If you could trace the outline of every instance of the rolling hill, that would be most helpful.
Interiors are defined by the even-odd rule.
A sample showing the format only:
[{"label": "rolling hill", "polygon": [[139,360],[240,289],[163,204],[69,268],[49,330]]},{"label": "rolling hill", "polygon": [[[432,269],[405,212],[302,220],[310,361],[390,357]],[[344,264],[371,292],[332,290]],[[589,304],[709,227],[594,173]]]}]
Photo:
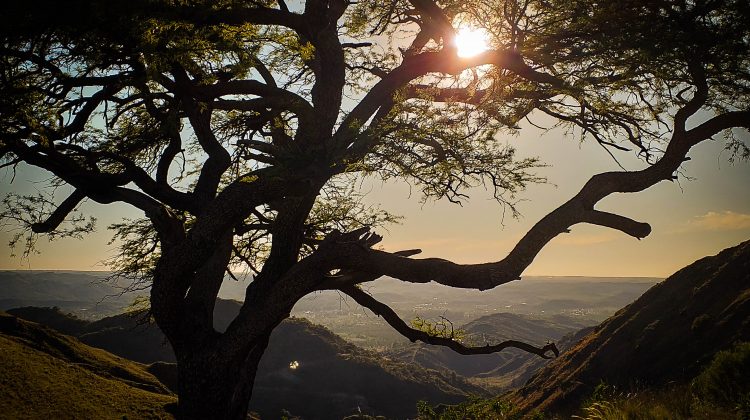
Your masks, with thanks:
[{"label": "rolling hill", "polygon": [[713,256],[704,258],[684,268],[649,290],[633,303],[624,308],[586,335],[568,351],[536,373],[528,383],[514,394],[513,401],[525,411],[533,409],[564,414],[574,412],[601,382],[616,387],[623,392],[664,386],[669,383],[683,383],[695,377],[719,351],[730,349],[735,342],[750,341],[750,240]]},{"label": "rolling hill", "polygon": [[105,351],[87,346],[70,337],[60,334],[49,328],[0,312],[0,418],[65,419],[95,418],[100,419],[145,418],[173,418],[166,409],[177,400],[155,377],[147,372],[145,366],[113,355]]},{"label": "rolling hill", "polygon": [[[261,362],[250,407],[264,418],[280,418],[283,410],[308,419],[342,418],[348,415],[360,413],[386,416],[394,419],[412,417],[416,412],[416,403],[421,400],[437,403],[457,403],[467,398],[470,394],[487,395],[485,390],[468,382],[461,377],[394,361],[384,360],[379,354],[364,350],[342,339],[326,329],[303,319],[292,318],[283,322],[272,334],[268,348]],[[175,386],[175,366],[164,362],[174,362],[174,357],[163,335],[155,325],[141,322],[142,317],[123,315],[105,318],[95,322],[82,321],[53,308],[27,308],[10,309],[11,313],[66,330],[69,334],[77,334],[83,342],[144,363],[152,363],[149,369],[165,383]],[[219,300],[216,306],[215,320],[217,329],[223,330],[239,309],[239,302]]]}]

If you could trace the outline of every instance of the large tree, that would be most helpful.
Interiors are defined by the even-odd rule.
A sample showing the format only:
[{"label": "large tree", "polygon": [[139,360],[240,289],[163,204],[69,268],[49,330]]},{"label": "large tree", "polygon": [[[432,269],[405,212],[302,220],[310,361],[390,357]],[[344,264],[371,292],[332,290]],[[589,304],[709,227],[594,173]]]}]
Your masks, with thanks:
[{"label": "large tree", "polygon": [[[555,346],[538,348],[515,340],[478,348],[410,326],[388,307],[357,287],[385,275],[409,283],[435,282],[452,287],[486,290],[517,279],[548,241],[579,223],[602,225],[640,239],[651,233],[649,224],[594,208],[598,201],[614,193],[636,192],[675,177],[693,145],[724,132],[734,156],[747,157],[748,147],[732,135],[735,128],[748,128],[750,14],[746,0],[631,0],[627,1],[547,0],[385,1],[307,0],[303,4],[256,0],[76,0],[72,1],[26,0],[4,5],[1,24],[0,151],[4,166],[28,164],[52,173],[51,189],[70,192],[63,198],[6,196],[3,216],[28,228],[30,244],[37,233],[81,235],[92,227],[74,211],[84,199],[103,204],[122,202],[141,210],[146,217],[113,226],[122,252],[112,260],[114,269],[136,281],[149,282],[151,314],[172,344],[179,364],[179,414],[185,418],[242,418],[247,410],[257,366],[271,333],[301,297],[319,290],[339,290],[379,315],[404,336],[469,354],[517,347],[549,358]],[[547,114],[615,154],[629,150],[643,158],[643,170],[600,173],[592,177],[574,197],[538,221],[505,257],[493,263],[463,265],[437,258],[412,258],[419,250],[388,252],[372,247],[381,240],[370,229],[393,219],[388,213],[362,205],[356,182],[367,175],[417,184],[427,199],[463,200],[472,186],[488,185],[499,202],[513,211],[513,196],[538,178],[534,173],[538,161],[518,158],[500,139],[526,118]],[[214,331],[211,312],[228,268],[241,266],[256,271],[239,314],[224,333]],[[454,41],[457,27],[484,27],[491,48],[475,56],[459,57]]]}]

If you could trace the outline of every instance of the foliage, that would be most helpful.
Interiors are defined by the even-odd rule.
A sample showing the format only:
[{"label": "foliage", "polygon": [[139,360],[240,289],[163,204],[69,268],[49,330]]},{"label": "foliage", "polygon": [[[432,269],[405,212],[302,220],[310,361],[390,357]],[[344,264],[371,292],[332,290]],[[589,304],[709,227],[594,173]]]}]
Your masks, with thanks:
[{"label": "foliage", "polygon": [[631,419],[635,420],[680,419],[744,419],[750,417],[750,386],[748,381],[750,364],[750,343],[739,343],[734,348],[717,353],[713,360],[690,384],[675,384],[662,389],[647,389],[640,392],[625,394],[606,384],[600,384],[595,390],[588,402],[584,404],[581,414],[572,418],[591,420],[610,420]]},{"label": "foliage", "polygon": [[692,382],[692,391],[697,396],[720,406],[734,408],[742,418],[750,417],[750,343],[745,342],[738,344],[731,349],[717,353],[710,365],[697,377]]},{"label": "foliage", "polygon": [[462,329],[455,329],[452,322],[448,319],[442,316],[436,321],[431,321],[418,316],[416,316],[411,322],[411,326],[415,329],[426,333],[434,337],[438,337],[447,338],[458,341],[463,341],[466,335],[466,331]]},{"label": "foliage", "polygon": [[502,419],[513,420],[519,420],[522,418],[532,420],[541,420],[545,418],[540,412],[534,412],[523,416],[515,410],[514,405],[501,397],[489,399],[482,399],[477,397],[473,397],[465,402],[455,405],[449,405],[441,404],[434,407],[424,401],[420,401],[417,406],[419,420],[498,420]]}]

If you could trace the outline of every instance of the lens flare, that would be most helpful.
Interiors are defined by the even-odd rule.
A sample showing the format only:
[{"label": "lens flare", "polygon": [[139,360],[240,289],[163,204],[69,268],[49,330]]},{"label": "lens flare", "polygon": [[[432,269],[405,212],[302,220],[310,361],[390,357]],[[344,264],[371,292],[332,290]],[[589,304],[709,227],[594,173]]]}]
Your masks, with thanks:
[{"label": "lens flare", "polygon": [[487,39],[487,33],[482,29],[460,28],[455,38],[455,43],[457,50],[457,56],[464,58],[474,56],[488,50]]}]

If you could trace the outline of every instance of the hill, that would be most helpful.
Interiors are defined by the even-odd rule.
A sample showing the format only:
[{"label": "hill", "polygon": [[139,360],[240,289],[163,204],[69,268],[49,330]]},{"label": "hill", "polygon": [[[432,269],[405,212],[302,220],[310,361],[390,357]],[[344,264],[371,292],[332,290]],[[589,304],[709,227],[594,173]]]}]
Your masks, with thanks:
[{"label": "hill", "polygon": [[[311,419],[341,418],[354,413],[381,415],[396,419],[413,416],[416,412],[416,403],[421,400],[437,403],[456,403],[466,399],[469,394],[485,395],[484,389],[471,384],[461,377],[385,359],[376,353],[364,350],[340,338],[325,328],[298,318],[292,318],[283,322],[272,334],[268,348],[261,362],[250,407],[264,418],[280,418],[283,410]],[[175,357],[157,325],[141,322],[142,317],[123,314],[93,322],[79,320],[54,308],[26,308],[10,310],[14,314],[68,329],[69,334],[77,333],[82,341],[122,356],[147,363],[157,362],[173,362]],[[239,311],[239,302],[220,300],[216,304],[215,319],[217,329],[223,330]],[[171,364],[153,363],[149,369],[167,384],[175,386],[175,366]]]},{"label": "hill", "polygon": [[282,323],[272,334],[268,349],[260,363],[259,372],[250,406],[264,418],[278,418],[283,408],[306,419],[323,419],[340,418],[359,412],[372,415],[383,415],[390,419],[414,418],[418,401],[453,404],[464,400],[471,394],[486,395],[486,391],[469,383],[460,376],[446,374],[414,365],[385,360],[377,353],[366,351],[342,339],[326,329],[303,319],[292,318]]},{"label": "hill", "polygon": [[85,345],[73,338],[60,334],[49,328],[0,312],[0,413],[0,417],[7,418],[69,419],[82,418],[116,419],[129,418],[172,418],[164,407],[175,402],[176,398],[153,376],[146,371],[144,366]]},{"label": "hill", "polygon": [[672,382],[683,383],[696,376],[719,351],[731,348],[733,343],[750,340],[750,240],[713,256],[704,258],[684,268],[649,290],[641,297],[601,324],[560,357],[535,374],[533,378],[513,395],[514,402],[524,410],[536,409],[565,414],[578,408],[582,400],[590,396],[597,385],[604,383],[625,392],[632,389],[657,388]]}]

